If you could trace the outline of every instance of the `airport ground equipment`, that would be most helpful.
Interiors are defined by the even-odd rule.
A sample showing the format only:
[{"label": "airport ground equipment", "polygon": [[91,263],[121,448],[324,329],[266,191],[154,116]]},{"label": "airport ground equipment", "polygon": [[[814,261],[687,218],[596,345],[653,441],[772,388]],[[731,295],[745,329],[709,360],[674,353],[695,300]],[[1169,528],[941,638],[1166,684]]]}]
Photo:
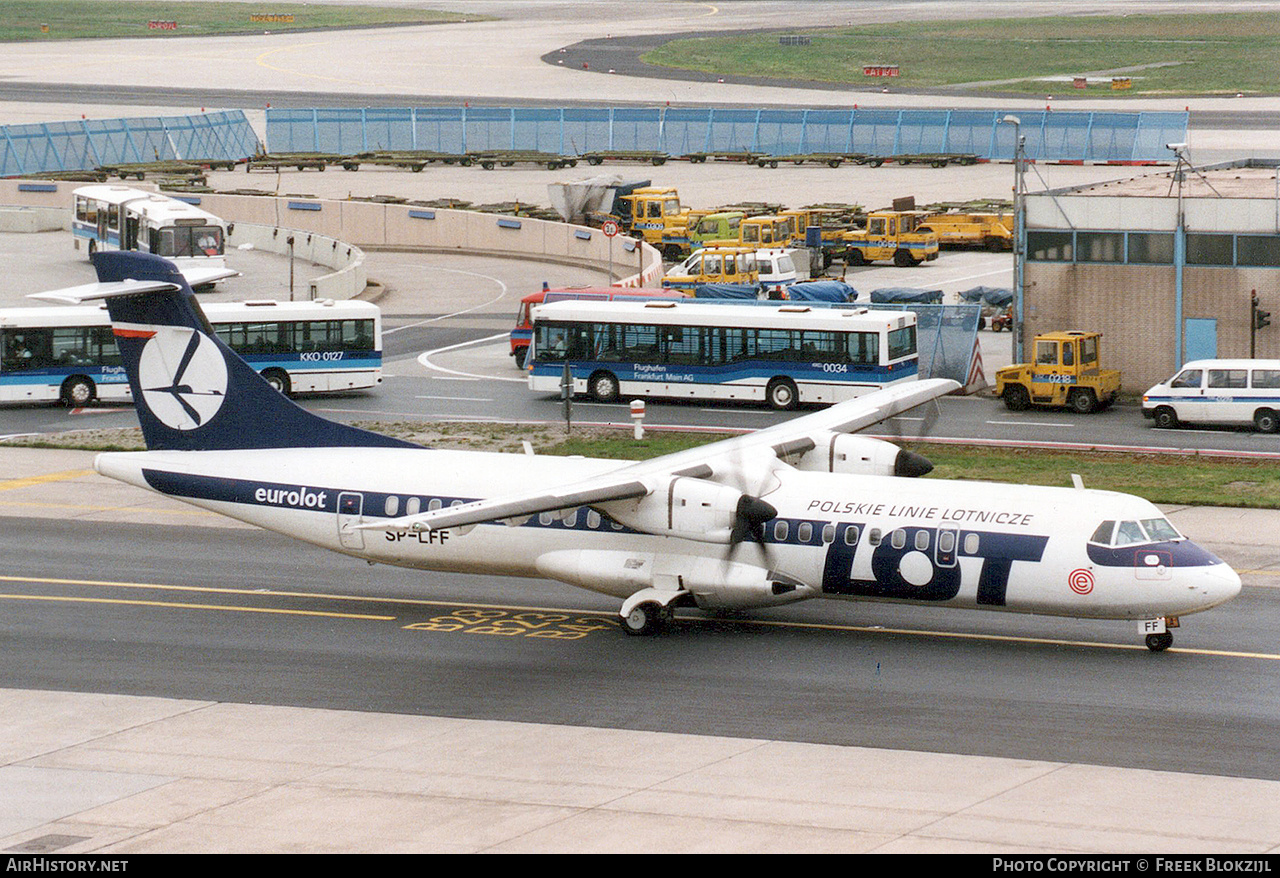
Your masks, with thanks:
[{"label": "airport ground equipment", "polygon": [[1060,331],[1038,335],[1033,343],[1034,361],[1001,368],[996,373],[996,394],[1003,399],[1007,408],[1014,411],[1026,410],[1032,406],[1066,406],[1079,413],[1090,413],[1107,408],[1113,403],[1120,389],[1121,373],[1116,370],[1100,368],[1100,333],[1081,331]]},{"label": "airport ground equipment", "polygon": [[847,265],[860,265],[871,262],[891,260],[899,267],[909,267],[936,259],[939,252],[938,237],[931,231],[918,229],[922,212],[910,210],[879,211],[868,214],[865,228],[841,234],[843,244],[842,256]]}]

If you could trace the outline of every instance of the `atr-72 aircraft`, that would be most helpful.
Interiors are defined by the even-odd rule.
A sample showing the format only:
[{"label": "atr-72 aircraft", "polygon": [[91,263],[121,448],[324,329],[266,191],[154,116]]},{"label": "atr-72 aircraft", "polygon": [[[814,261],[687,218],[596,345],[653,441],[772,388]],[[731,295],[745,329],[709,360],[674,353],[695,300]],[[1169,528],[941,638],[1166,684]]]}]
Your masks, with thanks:
[{"label": "atr-72 aircraft", "polygon": [[95,253],[99,283],[41,296],[76,301],[105,299],[149,451],[100,454],[94,465],[100,473],[280,533],[362,559],[412,568],[554,579],[620,598],[622,630],[637,636],[657,632],[676,607],[741,610],[827,597],[1135,621],[1153,652],[1169,647],[1177,617],[1209,609],[1238,595],[1241,580],[1229,566],[1179,534],[1151,502],[1106,491],[912,478],[933,468],[923,457],[880,440],[849,434],[957,389],[955,382],[929,379],[876,392],[746,435],[641,462],[429,449],[317,417],[282,396],[213,334],[183,276],[169,263],[148,253]]}]

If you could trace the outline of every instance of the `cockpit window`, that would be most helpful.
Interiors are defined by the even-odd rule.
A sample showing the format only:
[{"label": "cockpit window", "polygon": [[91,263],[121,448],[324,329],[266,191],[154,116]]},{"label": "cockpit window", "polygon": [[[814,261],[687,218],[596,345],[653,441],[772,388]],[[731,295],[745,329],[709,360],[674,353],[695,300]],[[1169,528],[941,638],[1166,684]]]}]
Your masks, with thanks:
[{"label": "cockpit window", "polygon": [[1113,520],[1101,522],[1089,541],[1104,545],[1110,545],[1112,534],[1115,524]]},{"label": "cockpit window", "polygon": [[1165,541],[1181,539],[1181,535],[1165,518],[1143,519],[1141,523],[1148,534],[1154,541]]},{"label": "cockpit window", "polygon": [[1119,525],[1114,541],[1114,545],[1120,546],[1148,542],[1148,538],[1137,521],[1122,521]]}]

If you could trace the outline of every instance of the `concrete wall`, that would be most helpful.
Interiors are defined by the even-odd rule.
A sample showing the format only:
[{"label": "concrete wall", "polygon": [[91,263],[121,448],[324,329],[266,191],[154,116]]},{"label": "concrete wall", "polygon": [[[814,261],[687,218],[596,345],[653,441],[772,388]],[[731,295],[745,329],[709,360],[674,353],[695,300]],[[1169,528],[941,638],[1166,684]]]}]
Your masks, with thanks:
[{"label": "concrete wall", "polygon": [[[201,194],[199,206],[233,223],[294,230],[295,253],[300,256],[298,232],[351,244],[354,250],[399,249],[472,253],[542,262],[560,262],[606,271],[610,265],[610,243],[600,230],[554,222],[461,211],[367,202],[264,196]],[[619,284],[629,286],[658,285],[664,271],[660,254],[655,248],[618,235],[612,245],[614,274]],[[39,183],[41,191],[32,191],[30,181],[0,180],[0,205],[70,208],[73,190],[84,184],[71,182]],[[283,232],[272,237],[275,242],[287,237]],[[335,284],[352,283],[351,276]],[[328,246],[322,240],[315,247]]]},{"label": "concrete wall", "polygon": [[236,221],[227,237],[228,250],[245,245],[286,256],[290,255],[291,245],[293,257],[335,269],[332,273],[313,279],[309,284],[310,298],[349,299],[364,292],[367,282],[364,251],[342,241],[315,233],[260,224]]},{"label": "concrete wall", "polygon": [[71,211],[65,208],[32,207],[30,208],[0,208],[0,232],[30,233],[70,229]]}]

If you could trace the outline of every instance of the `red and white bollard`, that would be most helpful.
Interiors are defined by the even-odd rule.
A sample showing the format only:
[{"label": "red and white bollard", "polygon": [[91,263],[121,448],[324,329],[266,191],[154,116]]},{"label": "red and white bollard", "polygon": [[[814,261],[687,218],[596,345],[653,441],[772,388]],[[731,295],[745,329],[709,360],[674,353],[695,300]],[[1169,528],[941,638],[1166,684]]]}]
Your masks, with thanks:
[{"label": "red and white bollard", "polygon": [[645,415],[645,402],[642,400],[632,400],[630,403],[630,411],[634,424],[634,439],[638,441],[644,438],[643,420]]}]

